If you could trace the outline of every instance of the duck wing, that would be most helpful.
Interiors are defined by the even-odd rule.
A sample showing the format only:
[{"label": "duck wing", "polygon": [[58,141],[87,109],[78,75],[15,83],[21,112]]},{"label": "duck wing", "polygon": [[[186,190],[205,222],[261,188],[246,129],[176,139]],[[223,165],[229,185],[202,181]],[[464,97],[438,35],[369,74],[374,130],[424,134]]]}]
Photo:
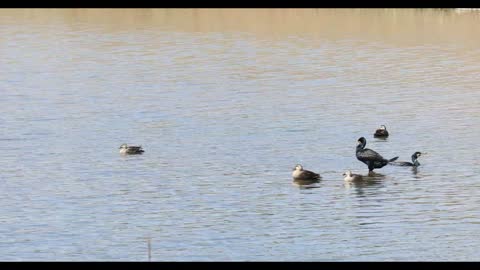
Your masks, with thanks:
[{"label": "duck wing", "polygon": [[352,174],[352,177],[354,181],[358,181],[363,180],[363,177],[360,175],[356,174]]},{"label": "duck wing", "polygon": [[385,161],[385,158],[378,153],[370,149],[366,148],[358,151],[357,151],[356,155],[359,160],[364,161],[362,160],[369,161]]},{"label": "duck wing", "polygon": [[127,153],[143,153],[144,151],[141,146],[128,146]]},{"label": "duck wing", "polygon": [[374,132],[374,136],[388,136],[388,131],[380,129],[377,129],[375,133]]},{"label": "duck wing", "polygon": [[414,166],[414,164],[410,162],[399,161],[397,162],[391,162],[390,164],[398,166]]},{"label": "duck wing", "polygon": [[321,176],[318,174],[307,170],[303,170],[299,177],[299,178],[304,179],[317,179]]}]

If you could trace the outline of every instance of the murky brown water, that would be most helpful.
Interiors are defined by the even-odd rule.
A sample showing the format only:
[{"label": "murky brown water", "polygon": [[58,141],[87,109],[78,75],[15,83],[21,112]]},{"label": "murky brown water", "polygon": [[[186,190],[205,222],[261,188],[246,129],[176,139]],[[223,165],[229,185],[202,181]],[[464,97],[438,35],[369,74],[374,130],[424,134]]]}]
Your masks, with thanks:
[{"label": "murky brown water", "polygon": [[[480,68],[480,13],[448,10],[370,9],[222,9],[153,9],[79,10],[57,9],[0,9],[0,140],[1,160],[0,260],[95,260],[147,260],[147,238],[152,238],[152,261],[282,260],[480,260],[479,162]],[[365,135],[367,146],[390,158],[397,155],[406,162],[414,151],[426,152],[418,169],[388,166],[378,170],[379,176],[364,185],[344,185],[342,173],[347,169],[366,175],[367,167],[355,159],[356,139]],[[323,175],[318,189],[301,189],[291,184],[291,169],[298,163]],[[143,156],[121,157],[117,148],[123,143],[142,144],[146,150]],[[374,139],[372,133],[380,125],[385,123],[391,134],[387,140]]]}]

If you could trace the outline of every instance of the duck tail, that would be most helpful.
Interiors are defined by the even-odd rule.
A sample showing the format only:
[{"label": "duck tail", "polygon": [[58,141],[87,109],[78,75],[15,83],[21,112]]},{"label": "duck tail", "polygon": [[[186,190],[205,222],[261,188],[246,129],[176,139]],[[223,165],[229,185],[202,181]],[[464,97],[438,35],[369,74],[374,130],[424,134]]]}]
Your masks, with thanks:
[{"label": "duck tail", "polygon": [[392,162],[398,159],[400,157],[396,156],[398,157],[395,157],[389,160],[389,162]]}]

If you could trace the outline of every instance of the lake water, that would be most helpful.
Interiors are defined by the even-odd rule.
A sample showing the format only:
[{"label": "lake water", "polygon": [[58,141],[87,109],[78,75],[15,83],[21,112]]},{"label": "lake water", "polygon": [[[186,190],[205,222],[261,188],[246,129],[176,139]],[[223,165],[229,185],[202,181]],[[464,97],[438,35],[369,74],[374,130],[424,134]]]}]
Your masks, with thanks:
[{"label": "lake water", "polygon": [[[457,12],[453,10],[379,9],[152,9],[81,10],[62,9],[0,9],[0,162],[2,169],[0,176],[0,261],[148,261],[147,241],[150,237],[152,261],[381,261],[480,260],[480,149],[480,12]],[[369,169],[355,158],[356,140],[364,135],[368,146],[388,158],[396,156],[407,162],[414,151],[425,152],[416,171],[406,167],[385,166],[367,185],[344,185],[342,173],[348,169],[366,176]],[[305,189],[292,184],[291,171],[297,162],[323,176],[318,188]],[[141,144],[146,151],[143,155],[123,157],[117,151],[122,143]],[[391,134],[386,140],[372,138],[374,130],[384,123]]]}]

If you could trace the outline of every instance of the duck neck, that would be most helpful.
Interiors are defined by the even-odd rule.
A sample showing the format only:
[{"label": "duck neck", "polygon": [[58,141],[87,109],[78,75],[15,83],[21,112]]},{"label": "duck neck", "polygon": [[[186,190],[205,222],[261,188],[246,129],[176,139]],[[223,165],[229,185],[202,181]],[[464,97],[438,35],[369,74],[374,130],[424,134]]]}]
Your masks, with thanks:
[{"label": "duck neck", "polygon": [[292,174],[293,177],[297,177],[301,174],[301,170],[297,169],[295,169]]},{"label": "duck neck", "polygon": [[418,161],[417,157],[413,156],[412,157],[412,161],[414,166],[419,166],[420,164]]},{"label": "duck neck", "polygon": [[356,148],[356,152],[360,151],[360,150],[364,149],[365,145],[366,144],[361,143],[357,145]]}]

